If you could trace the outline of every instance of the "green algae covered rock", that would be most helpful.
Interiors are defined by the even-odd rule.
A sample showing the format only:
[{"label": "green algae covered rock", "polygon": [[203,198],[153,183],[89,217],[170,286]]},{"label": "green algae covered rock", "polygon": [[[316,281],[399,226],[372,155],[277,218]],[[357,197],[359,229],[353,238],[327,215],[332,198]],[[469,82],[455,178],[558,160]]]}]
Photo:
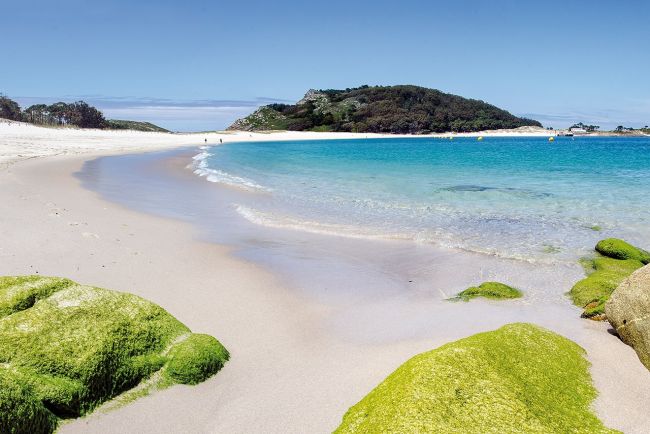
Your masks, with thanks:
[{"label": "green algae covered rock", "polygon": [[57,278],[51,278],[33,275],[35,276],[0,276],[0,311],[0,318],[15,312],[29,308],[38,300],[47,297],[58,290],[63,289],[73,284],[73,282],[67,279]]},{"label": "green algae covered rock", "polygon": [[601,255],[593,259],[583,259],[581,263],[585,269],[587,277],[577,282],[572,288],[569,293],[575,305],[584,308],[581,317],[597,320],[606,320],[605,304],[616,287],[630,274],[644,265],[642,261],[646,252],[618,239],[607,239],[599,242],[595,249]]},{"label": "green algae covered rock", "polygon": [[417,355],[402,365],[358,403],[349,409],[336,433],[563,433],[607,433],[616,431],[607,429],[591,410],[590,406],[597,393],[592,385],[584,350],[572,341],[542,328],[529,324],[518,323],[507,325],[495,331],[481,333],[442,346],[432,351]]},{"label": "green algae covered rock", "polygon": [[35,394],[28,383],[21,382],[5,369],[0,369],[0,432],[5,433],[46,433],[53,432],[56,428],[58,421],[55,415],[44,406],[44,404]]},{"label": "green algae covered rock", "polygon": [[[0,343],[0,378],[23,390],[24,400],[31,402],[35,425],[42,417],[39,409],[46,408],[47,420],[80,416],[89,412],[102,403],[135,386],[159,371],[164,374],[173,360],[177,347],[183,348],[185,364],[190,365],[203,374],[193,384],[205,379],[219,370],[228,358],[228,353],[215,339],[210,337],[211,346],[198,346],[199,351],[184,341],[197,339],[189,329],[160,307],[135,295],[81,285],[66,279],[37,276],[0,278]],[[25,412],[17,411],[9,414],[0,427],[0,432],[49,432],[44,431],[23,430]],[[11,404],[4,395],[0,394],[0,409]],[[175,382],[184,382],[181,377],[172,377]]]},{"label": "green algae covered rock", "polygon": [[482,297],[493,299],[509,299],[522,297],[522,293],[520,290],[499,282],[485,282],[476,287],[471,287],[459,293],[455,298],[461,300],[468,301],[473,298]]},{"label": "green algae covered rock", "polygon": [[596,246],[595,250],[605,256],[616,259],[634,259],[646,264],[650,263],[650,253],[644,250],[634,246],[622,240],[614,238],[609,238],[599,241]]},{"label": "green algae covered rock", "polygon": [[229,357],[227,350],[220,344],[218,340],[211,336],[202,334],[193,334],[182,342],[172,348],[169,355],[169,362],[167,368],[167,374],[178,383],[189,384],[197,384],[205,380],[220,370]]},{"label": "green algae covered rock", "polygon": [[633,273],[618,286],[604,306],[608,320],[615,329],[623,341],[634,348],[643,364],[650,370],[650,264]]}]

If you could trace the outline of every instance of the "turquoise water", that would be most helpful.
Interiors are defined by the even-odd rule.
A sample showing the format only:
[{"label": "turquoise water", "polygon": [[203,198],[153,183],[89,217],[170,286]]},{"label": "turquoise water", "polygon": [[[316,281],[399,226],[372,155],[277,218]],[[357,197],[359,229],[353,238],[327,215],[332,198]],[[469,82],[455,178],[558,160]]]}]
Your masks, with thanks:
[{"label": "turquoise water", "polygon": [[598,239],[615,235],[650,248],[650,217],[647,190],[650,180],[650,138],[557,138],[554,143],[542,138],[488,138],[481,141],[471,138],[440,139],[418,138],[237,143],[205,148],[195,159],[196,172],[211,181],[232,186],[258,196],[259,200],[248,200],[235,205],[238,213],[252,222],[267,226],[351,237],[401,239],[532,261],[570,261],[591,250]]}]

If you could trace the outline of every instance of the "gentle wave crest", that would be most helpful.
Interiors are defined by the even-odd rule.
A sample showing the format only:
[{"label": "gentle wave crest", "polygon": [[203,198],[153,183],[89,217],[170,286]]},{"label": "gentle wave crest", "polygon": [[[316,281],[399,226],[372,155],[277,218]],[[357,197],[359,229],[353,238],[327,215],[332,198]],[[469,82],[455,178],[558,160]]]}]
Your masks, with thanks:
[{"label": "gentle wave crest", "polygon": [[312,220],[304,220],[289,216],[265,212],[249,207],[241,205],[235,205],[237,213],[253,224],[278,229],[286,229],[321,235],[336,236],[355,239],[378,240],[393,240],[410,241],[420,244],[429,244],[441,247],[507,259],[540,264],[554,264],[566,262],[555,258],[535,258],[513,252],[506,252],[493,248],[487,248],[469,245],[465,242],[456,238],[450,234],[439,231],[420,231],[411,234],[407,233],[391,232],[384,231],[370,227],[321,222]]},{"label": "gentle wave crest", "polygon": [[221,184],[253,192],[271,192],[272,189],[263,186],[249,179],[231,174],[221,170],[210,168],[207,159],[213,155],[209,153],[205,147],[202,147],[203,152],[193,157],[193,165],[194,173],[202,177],[205,177],[207,181]]}]

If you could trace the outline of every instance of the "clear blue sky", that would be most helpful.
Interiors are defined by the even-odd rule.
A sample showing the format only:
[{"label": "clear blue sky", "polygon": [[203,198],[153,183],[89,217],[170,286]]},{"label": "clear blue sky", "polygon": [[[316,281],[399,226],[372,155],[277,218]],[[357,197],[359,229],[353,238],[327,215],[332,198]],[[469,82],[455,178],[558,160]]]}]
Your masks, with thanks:
[{"label": "clear blue sky", "polygon": [[269,99],[295,101],[309,88],[343,88],[366,84],[416,84],[490,102],[516,114],[535,117],[548,126],[561,127],[576,121],[589,121],[605,126],[650,124],[650,1],[633,1],[435,1],[302,1],[104,0],[100,2],[77,0],[0,1],[4,42],[0,59],[0,91],[26,105],[38,101],[85,99],[98,105],[108,116],[149,120],[180,130],[221,128]]}]

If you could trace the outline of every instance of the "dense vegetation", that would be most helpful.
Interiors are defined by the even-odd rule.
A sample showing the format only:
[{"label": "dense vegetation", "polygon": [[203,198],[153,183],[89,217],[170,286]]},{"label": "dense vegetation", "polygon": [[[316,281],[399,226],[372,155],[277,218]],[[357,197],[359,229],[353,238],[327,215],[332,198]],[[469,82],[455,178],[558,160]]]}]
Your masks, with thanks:
[{"label": "dense vegetation", "polygon": [[141,131],[152,131],[167,132],[167,130],[147,122],[142,122],[118,120],[106,120],[101,111],[83,101],[79,101],[71,103],[59,102],[50,105],[42,104],[31,105],[22,111],[18,103],[5,96],[0,95],[0,118],[17,121],[22,121],[38,125],[53,126],[73,126],[81,128],[116,129],[129,129]]},{"label": "dense vegetation", "polygon": [[518,323],[507,325],[497,330],[478,334],[442,346],[432,351],[415,356],[402,365],[358,403],[348,410],[335,433],[584,433],[603,433],[616,432],[606,428],[593,412],[591,405],[597,393],[592,383],[584,350],[573,342],[561,336],[532,324]]},{"label": "dense vegetation", "polygon": [[571,125],[570,129],[574,129],[578,128],[579,129],[583,129],[588,132],[594,132],[599,129],[600,129],[600,126],[596,125],[589,124],[585,124],[581,122]]},{"label": "dense vegetation", "polygon": [[297,130],[389,133],[407,133],[414,134],[451,131],[464,132],[531,126],[541,127],[540,123],[534,120],[516,117],[508,112],[479,100],[468,99],[436,90],[407,85],[399,86],[364,86],[357,88],[341,90],[310,90],[301,101],[294,105],[280,104],[273,104],[265,106],[246,118],[237,121],[228,129],[251,130],[271,130],[276,129]]},{"label": "dense vegetation", "polygon": [[107,128],[117,130],[131,130],[153,132],[168,132],[170,131],[149,122],[136,121],[124,120],[120,120],[108,119],[107,122]]},{"label": "dense vegetation", "polygon": [[0,277],[0,433],[51,433],[62,418],[77,417],[88,413],[99,405],[147,380],[136,393],[175,384],[197,384],[218,372],[230,356],[225,348],[212,336],[191,333],[188,328],[159,306],[134,295],[77,284],[67,279],[38,276]]},{"label": "dense vegetation", "polygon": [[582,260],[582,264],[588,276],[577,282],[569,292],[574,304],[584,309],[581,317],[597,320],[605,320],[605,304],[619,284],[632,273],[646,264],[650,263],[650,253],[631,245],[623,240],[611,238],[598,241],[595,250],[598,255],[594,258],[586,258]]}]

